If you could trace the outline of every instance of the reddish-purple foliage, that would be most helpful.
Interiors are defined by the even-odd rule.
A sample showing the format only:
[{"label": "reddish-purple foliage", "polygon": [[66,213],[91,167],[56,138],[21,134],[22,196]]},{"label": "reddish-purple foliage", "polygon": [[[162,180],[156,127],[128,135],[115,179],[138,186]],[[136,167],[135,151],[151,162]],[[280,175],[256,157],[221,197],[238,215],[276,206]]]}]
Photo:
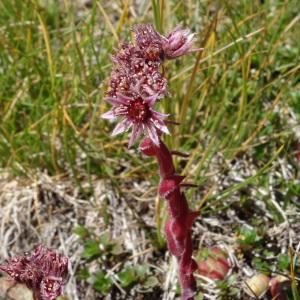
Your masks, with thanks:
[{"label": "reddish-purple foliage", "polygon": [[152,141],[148,138],[144,138],[140,145],[140,150],[146,155],[156,157],[159,165],[161,179],[159,189],[160,196],[164,197],[167,201],[168,206],[169,216],[165,226],[165,231],[169,250],[177,258],[179,266],[179,278],[183,290],[182,297],[185,300],[192,300],[196,292],[196,284],[193,272],[197,269],[197,265],[192,256],[192,243],[190,230],[194,220],[198,217],[198,212],[193,212],[189,210],[188,204],[184,194],[180,191],[180,184],[185,177],[176,175],[171,153],[161,140],[159,146],[153,145]]},{"label": "reddish-purple foliage", "polygon": [[17,282],[25,284],[28,288],[32,290],[36,300],[54,300],[61,295],[64,284],[64,282],[68,272],[68,258],[61,255],[56,252],[41,245],[37,245],[31,254],[27,253],[23,256],[14,257],[5,264],[0,265],[0,270],[7,273],[10,276]]},{"label": "reddish-purple foliage", "polygon": [[207,248],[202,250],[202,254],[200,251],[200,256],[197,260],[198,266],[198,271],[199,271],[201,275],[213,280],[224,280],[228,274],[230,269],[230,264],[229,262],[227,253],[220,248],[218,247],[210,247],[212,248]]},{"label": "reddish-purple foliage", "polygon": [[103,114],[102,117],[108,119],[122,118],[121,122],[116,126],[112,134],[115,135],[126,131],[132,127],[132,133],[129,143],[129,147],[133,145],[143,131],[146,135],[140,145],[141,151],[146,155],[156,157],[159,165],[161,181],[159,189],[160,195],[166,199],[168,204],[169,218],[166,223],[165,230],[169,250],[177,258],[179,266],[179,278],[183,292],[182,296],[184,300],[192,300],[196,292],[196,284],[193,272],[198,268],[192,257],[192,243],[190,231],[193,222],[199,213],[190,211],[185,196],[180,189],[180,185],[184,178],[176,174],[171,153],[164,143],[160,139],[161,134],[165,133],[169,134],[165,119],[169,116],[153,110],[154,105],[167,94],[167,80],[160,71],[164,59],[172,59],[190,53],[194,42],[194,34],[188,30],[184,30],[178,27],[166,36],[161,35],[150,25],[139,25],[134,27],[135,41],[129,44],[122,43],[120,51],[112,57],[114,65],[109,82],[109,88],[106,100],[113,106],[111,110]]}]

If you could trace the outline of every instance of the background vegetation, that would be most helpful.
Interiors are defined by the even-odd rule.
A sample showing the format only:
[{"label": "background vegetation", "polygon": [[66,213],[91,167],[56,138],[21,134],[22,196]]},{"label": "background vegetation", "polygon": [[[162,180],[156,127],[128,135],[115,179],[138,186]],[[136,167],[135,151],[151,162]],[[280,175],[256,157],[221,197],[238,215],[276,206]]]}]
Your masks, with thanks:
[{"label": "background vegetation", "polygon": [[[169,81],[170,97],[159,104],[161,109],[170,114],[180,125],[172,128],[172,137],[165,137],[170,147],[190,154],[189,158],[176,160],[178,170],[199,186],[187,192],[192,207],[201,211],[201,216],[195,227],[195,244],[210,246],[217,242],[214,233],[229,237],[221,242],[234,248],[233,253],[240,261],[236,277],[219,288],[224,297],[242,297],[235,288],[244,279],[243,267],[258,271],[263,269],[267,274],[284,273],[297,277],[294,273],[297,263],[297,248],[299,241],[299,226],[300,102],[300,28],[299,1],[268,0],[264,1],[198,1],[194,0],[108,1],[0,0],[0,167],[11,177],[30,181],[41,173],[56,179],[62,186],[66,180],[77,192],[77,197],[87,202],[96,200],[95,182],[102,179],[110,190],[129,207],[138,223],[136,230],[144,231],[148,243],[154,252],[151,263],[159,267],[159,261],[169,261],[165,256],[165,243],[162,230],[165,217],[164,204],[157,199],[155,189],[158,180],[156,162],[141,155],[136,149],[127,150],[127,135],[111,139],[110,134],[113,125],[99,117],[108,108],[103,99],[111,67],[110,56],[120,41],[130,39],[130,27],[138,23],[153,23],[163,34],[180,24],[197,33],[197,46],[206,50],[165,65],[165,73]],[[139,295],[138,284],[144,289],[144,297],[163,294],[165,278],[162,274],[158,275],[147,259],[136,260],[108,235],[93,232],[79,219],[75,232],[81,238],[76,242],[82,246],[82,260],[86,266],[95,261],[104,269],[93,273],[89,267],[81,269],[75,276],[79,286],[84,284],[82,279],[93,285],[100,300],[107,294],[116,299],[117,295]],[[102,200],[99,208],[104,226],[109,233],[110,223],[109,200]],[[115,265],[116,280],[112,280],[105,270]],[[145,208],[145,204],[154,209]]]}]

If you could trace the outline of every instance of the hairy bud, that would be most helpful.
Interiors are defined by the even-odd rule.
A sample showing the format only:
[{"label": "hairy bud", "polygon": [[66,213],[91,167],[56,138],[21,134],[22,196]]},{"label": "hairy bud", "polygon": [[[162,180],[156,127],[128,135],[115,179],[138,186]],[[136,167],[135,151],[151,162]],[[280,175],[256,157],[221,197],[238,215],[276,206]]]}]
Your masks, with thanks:
[{"label": "hairy bud", "polygon": [[189,29],[182,29],[178,27],[176,29],[169,33],[165,39],[164,38],[163,46],[165,57],[171,59],[179,57],[189,53],[191,50],[193,46],[194,42],[194,33],[191,33]]}]

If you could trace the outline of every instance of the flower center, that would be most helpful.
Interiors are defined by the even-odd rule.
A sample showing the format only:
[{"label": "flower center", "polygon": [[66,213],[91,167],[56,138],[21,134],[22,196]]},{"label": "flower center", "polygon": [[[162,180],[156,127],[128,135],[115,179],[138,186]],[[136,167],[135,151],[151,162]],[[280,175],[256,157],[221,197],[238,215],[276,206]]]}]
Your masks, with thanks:
[{"label": "flower center", "polygon": [[128,106],[127,112],[128,116],[132,121],[137,122],[143,122],[151,116],[151,113],[148,104],[145,103],[142,98],[139,97],[131,102]]}]

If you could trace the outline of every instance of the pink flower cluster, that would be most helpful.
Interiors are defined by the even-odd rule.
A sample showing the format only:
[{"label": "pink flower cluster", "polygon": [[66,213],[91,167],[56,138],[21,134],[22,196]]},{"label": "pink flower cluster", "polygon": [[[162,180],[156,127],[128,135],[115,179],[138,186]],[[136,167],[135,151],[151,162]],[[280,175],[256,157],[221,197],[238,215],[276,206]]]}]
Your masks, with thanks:
[{"label": "pink flower cluster", "polygon": [[115,128],[112,134],[113,136],[124,132],[132,128],[132,134],[129,143],[129,148],[133,145],[139,136],[144,132],[152,141],[155,145],[159,145],[159,137],[160,133],[169,134],[165,119],[169,116],[153,110],[156,102],[167,94],[167,82],[160,70],[162,64],[165,59],[170,59],[179,57],[192,51],[194,39],[194,34],[187,30],[177,28],[171,32],[166,36],[161,35],[154,29],[152,25],[139,25],[133,29],[135,39],[133,43],[122,43],[119,52],[112,57],[114,65],[109,82],[109,88],[106,100],[112,105],[112,109],[101,116],[106,119],[114,119],[120,117],[121,121]]},{"label": "pink flower cluster", "polygon": [[113,58],[114,66],[110,80],[107,101],[112,105],[112,109],[101,116],[109,120],[121,117],[121,121],[114,129],[112,135],[124,132],[132,128],[132,133],[129,143],[129,147],[133,145],[139,136],[144,132],[146,136],[139,147],[145,155],[157,157],[161,180],[159,188],[160,196],[167,200],[169,215],[165,228],[169,251],[177,258],[179,267],[179,278],[182,289],[182,300],[193,300],[196,292],[196,283],[193,273],[198,267],[192,257],[192,241],[190,231],[193,222],[199,213],[190,211],[185,196],[180,190],[180,186],[184,178],[176,174],[171,153],[166,146],[160,139],[162,133],[170,134],[166,124],[168,115],[155,111],[153,106],[167,94],[167,80],[160,71],[161,66],[164,60],[178,57],[193,51],[194,34],[187,30],[177,28],[166,36],[162,36],[150,25],[138,25],[133,30],[135,38],[133,43],[121,45],[121,50]]},{"label": "pink flower cluster", "polygon": [[62,294],[62,290],[64,285],[64,281],[68,273],[68,258],[61,255],[56,252],[41,245],[35,247],[32,253],[25,253],[25,255],[12,258],[6,264],[0,265],[0,270],[7,273],[10,276],[17,282],[25,284],[28,288],[32,290],[35,298],[35,300],[54,300]]}]

